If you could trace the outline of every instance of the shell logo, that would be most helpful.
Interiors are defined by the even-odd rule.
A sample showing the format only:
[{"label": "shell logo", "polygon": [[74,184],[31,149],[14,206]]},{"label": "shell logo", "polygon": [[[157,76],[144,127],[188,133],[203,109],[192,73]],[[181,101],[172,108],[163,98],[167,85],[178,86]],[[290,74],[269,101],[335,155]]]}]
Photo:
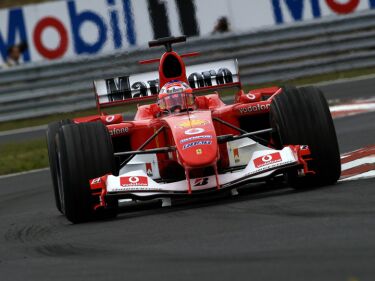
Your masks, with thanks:
[{"label": "shell logo", "polygon": [[199,134],[204,132],[206,131],[202,128],[192,128],[185,131],[186,136],[187,135],[194,135]]}]

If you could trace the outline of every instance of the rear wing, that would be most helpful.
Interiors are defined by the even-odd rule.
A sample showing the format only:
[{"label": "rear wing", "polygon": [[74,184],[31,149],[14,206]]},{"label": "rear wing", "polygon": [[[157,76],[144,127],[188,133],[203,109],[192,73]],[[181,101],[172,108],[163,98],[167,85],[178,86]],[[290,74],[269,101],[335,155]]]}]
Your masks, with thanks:
[{"label": "rear wing", "polygon": [[[153,72],[142,73],[129,76],[125,75],[120,77],[98,80],[94,81],[94,87],[98,109],[107,107],[116,106],[127,103],[136,102],[146,100],[156,100],[159,92],[159,73],[155,71]],[[225,60],[223,61],[187,66],[186,71],[188,80],[195,93],[218,90],[224,88],[241,87],[239,76],[238,64],[237,60]]]}]

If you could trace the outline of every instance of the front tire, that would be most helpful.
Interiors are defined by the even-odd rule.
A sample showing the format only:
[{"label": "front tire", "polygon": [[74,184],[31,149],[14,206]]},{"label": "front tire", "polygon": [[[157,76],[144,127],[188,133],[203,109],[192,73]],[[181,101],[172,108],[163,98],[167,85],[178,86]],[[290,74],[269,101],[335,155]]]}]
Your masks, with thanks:
[{"label": "front tire", "polygon": [[309,168],[317,173],[299,178],[296,171],[292,171],[287,174],[290,185],[295,188],[302,188],[315,187],[334,184],[339,179],[341,172],[341,166],[339,149],[335,129],[328,105],[324,96],[318,88],[312,87],[304,87],[298,89],[294,87],[286,87],[283,91],[272,100],[270,112],[271,125],[276,132],[274,138],[280,147],[287,145],[308,145],[311,152],[312,160],[308,162]]},{"label": "front tire", "polygon": [[53,187],[55,202],[56,207],[58,211],[62,213],[58,183],[57,173],[58,165],[57,160],[56,143],[55,139],[58,132],[62,126],[72,124],[72,121],[67,119],[68,120],[63,120],[55,122],[49,124],[46,133],[46,137],[48,152],[51,176]]},{"label": "front tire", "polygon": [[117,201],[112,202],[103,210],[94,211],[94,207],[99,201],[99,196],[93,196],[90,189],[89,180],[103,176],[107,174],[116,174],[116,166],[111,138],[105,126],[99,122],[94,123],[88,123],[68,125],[61,128],[56,139],[59,164],[59,188],[61,195],[61,203],[62,209],[67,219],[74,223],[78,223],[100,218],[108,218],[117,216]]}]

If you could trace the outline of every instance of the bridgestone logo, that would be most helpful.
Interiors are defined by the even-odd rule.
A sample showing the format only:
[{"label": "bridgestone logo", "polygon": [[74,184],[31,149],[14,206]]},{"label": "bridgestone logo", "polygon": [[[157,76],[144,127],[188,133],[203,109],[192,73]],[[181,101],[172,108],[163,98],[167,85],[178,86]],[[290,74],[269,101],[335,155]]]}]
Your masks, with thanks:
[{"label": "bridgestone logo", "polygon": [[268,111],[270,107],[270,104],[259,104],[255,105],[250,105],[247,107],[243,108],[239,108],[239,110],[241,114],[253,112],[266,111]]}]

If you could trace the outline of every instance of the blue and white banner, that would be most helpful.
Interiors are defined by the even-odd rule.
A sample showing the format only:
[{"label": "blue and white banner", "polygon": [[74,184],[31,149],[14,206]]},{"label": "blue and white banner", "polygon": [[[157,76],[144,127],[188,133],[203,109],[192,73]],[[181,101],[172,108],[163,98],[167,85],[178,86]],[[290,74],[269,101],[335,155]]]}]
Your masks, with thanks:
[{"label": "blue and white banner", "polygon": [[226,17],[230,25],[231,32],[243,32],[270,26],[321,18],[327,16],[348,14],[375,8],[375,0],[183,0],[69,0],[9,9],[0,10],[0,65],[7,58],[7,49],[11,46],[22,42],[27,43],[29,47],[24,53],[22,58],[23,62],[60,59],[86,55],[94,55],[108,53],[121,50],[125,51],[132,47],[145,46],[148,40],[164,36],[186,34],[190,36],[206,36],[211,34],[219,18]]}]

